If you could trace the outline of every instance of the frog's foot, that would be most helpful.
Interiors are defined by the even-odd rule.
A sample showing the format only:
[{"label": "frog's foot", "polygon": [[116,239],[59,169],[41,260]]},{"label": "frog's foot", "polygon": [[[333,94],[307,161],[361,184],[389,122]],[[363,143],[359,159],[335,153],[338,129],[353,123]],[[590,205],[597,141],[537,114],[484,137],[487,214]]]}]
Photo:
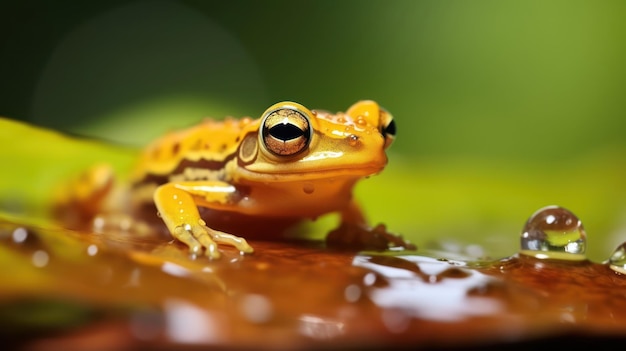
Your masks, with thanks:
[{"label": "frog's foot", "polygon": [[172,234],[176,238],[188,246],[190,252],[194,257],[202,253],[203,249],[206,256],[212,259],[216,259],[220,257],[220,253],[218,249],[218,244],[223,244],[235,247],[242,253],[253,253],[253,249],[244,238],[239,237],[209,228],[203,220],[199,220],[197,224],[184,224],[176,227]]},{"label": "frog's foot", "polygon": [[343,222],[339,227],[331,231],[326,238],[326,244],[330,247],[354,250],[387,250],[391,248],[403,248],[407,250],[415,250],[416,246],[397,235],[388,232],[384,224],[379,224],[372,228],[352,223]]}]

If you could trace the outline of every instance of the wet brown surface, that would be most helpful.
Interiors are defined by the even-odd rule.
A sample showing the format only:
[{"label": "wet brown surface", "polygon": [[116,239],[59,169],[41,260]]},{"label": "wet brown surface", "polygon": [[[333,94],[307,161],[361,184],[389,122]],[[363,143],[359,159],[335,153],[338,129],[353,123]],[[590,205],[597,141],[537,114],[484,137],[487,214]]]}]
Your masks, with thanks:
[{"label": "wet brown surface", "polygon": [[245,257],[230,248],[223,248],[223,257],[217,261],[189,257],[186,248],[178,243],[128,237],[74,232],[58,229],[30,228],[4,222],[0,226],[0,335],[4,341],[28,350],[119,349],[195,349],[209,347],[223,349],[371,349],[397,347],[445,348],[527,347],[529,342],[570,346],[582,339],[597,344],[607,340],[626,340],[626,278],[602,263],[548,260],[516,255],[500,260],[476,261],[442,258],[427,251],[361,254],[326,249],[321,243],[251,241],[257,252]]}]

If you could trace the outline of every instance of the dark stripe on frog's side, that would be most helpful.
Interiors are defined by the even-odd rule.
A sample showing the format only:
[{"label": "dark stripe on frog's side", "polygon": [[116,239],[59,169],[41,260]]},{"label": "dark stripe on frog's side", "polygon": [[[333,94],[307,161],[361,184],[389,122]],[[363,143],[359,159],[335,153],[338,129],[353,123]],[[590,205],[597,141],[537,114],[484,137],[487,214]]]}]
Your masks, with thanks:
[{"label": "dark stripe on frog's side", "polygon": [[[224,169],[226,164],[236,157],[236,153],[232,153],[222,160],[221,161],[201,159],[197,161],[191,161],[184,158],[170,174],[160,174],[148,173],[139,181],[133,184],[134,188],[147,184],[154,184],[161,185],[169,182],[171,177],[179,176],[183,174],[187,168],[204,169],[217,172]],[[217,180],[228,180],[221,176]]]}]

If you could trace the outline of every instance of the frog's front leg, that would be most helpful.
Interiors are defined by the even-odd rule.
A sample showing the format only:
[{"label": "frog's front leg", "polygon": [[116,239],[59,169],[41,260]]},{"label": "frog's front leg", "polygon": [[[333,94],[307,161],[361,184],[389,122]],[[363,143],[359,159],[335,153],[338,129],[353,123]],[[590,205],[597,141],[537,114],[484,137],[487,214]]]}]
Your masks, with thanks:
[{"label": "frog's front leg", "polygon": [[416,249],[415,245],[405,240],[400,236],[388,232],[384,224],[379,224],[374,227],[368,226],[363,212],[360,207],[355,201],[351,201],[347,207],[341,213],[341,222],[338,228],[331,231],[326,238],[326,242],[330,247],[346,248],[356,250],[385,250],[394,247],[401,247],[408,250]]},{"label": "frog's front leg", "polygon": [[201,182],[173,182],[162,185],[154,192],[154,201],[160,216],[173,236],[188,246],[191,253],[195,255],[201,253],[205,248],[205,255],[211,258],[219,258],[220,254],[217,247],[219,243],[233,246],[244,253],[252,253],[253,249],[245,239],[213,229],[207,226],[200,216],[196,199],[207,205],[214,204],[218,207],[228,204],[228,199],[234,190],[233,186],[225,182],[213,181],[203,181]]}]

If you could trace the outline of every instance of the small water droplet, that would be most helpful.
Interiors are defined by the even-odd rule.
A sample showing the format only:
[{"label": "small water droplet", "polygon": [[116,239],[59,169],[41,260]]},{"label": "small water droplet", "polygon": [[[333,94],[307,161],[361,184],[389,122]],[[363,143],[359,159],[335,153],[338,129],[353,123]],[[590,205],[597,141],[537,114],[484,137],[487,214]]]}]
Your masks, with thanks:
[{"label": "small water droplet", "polygon": [[370,286],[374,284],[376,281],[376,275],[373,273],[367,273],[363,278],[363,282],[366,286]]},{"label": "small water droplet", "polygon": [[360,298],[362,293],[361,289],[358,285],[354,284],[351,284],[344,289],[344,297],[346,301],[351,302],[357,302]]},{"label": "small water droplet", "polygon": [[268,322],[272,318],[273,312],[273,308],[272,304],[268,298],[262,295],[258,294],[247,294],[242,298],[240,305],[240,311],[247,320],[253,323],[263,323]]},{"label": "small water droplet", "polygon": [[303,185],[302,190],[303,188],[304,193],[308,194],[312,194],[315,190],[315,187],[313,183],[309,182],[305,182]]},{"label": "small water droplet", "polygon": [[15,243],[21,243],[25,242],[28,237],[28,233],[26,229],[22,227],[17,227],[13,232],[12,234],[12,238]]},{"label": "small water droplet", "polygon": [[48,253],[42,250],[38,250],[33,253],[32,257],[32,261],[33,265],[39,268],[43,267],[47,265],[49,260],[49,256]]},{"label": "small water droplet", "polygon": [[97,245],[93,244],[92,244],[87,247],[87,252],[89,256],[95,256],[98,252],[99,250]]},{"label": "small water droplet", "polygon": [[358,143],[359,137],[356,135],[353,134],[348,137],[348,142],[350,146],[356,146]]},{"label": "small water droplet", "polygon": [[609,259],[609,267],[615,271],[622,274],[626,274],[626,241],[616,248],[612,254]]},{"label": "small water droplet", "polygon": [[520,253],[542,259],[553,259],[572,260],[577,261],[586,259],[585,253],[586,247],[586,233],[581,221],[571,212],[564,208],[557,206],[548,206],[540,209],[531,216],[526,223],[522,231],[521,238],[521,249]]},{"label": "small water droplet", "polygon": [[93,228],[94,232],[99,233],[97,234],[102,234],[104,231],[106,223],[106,221],[100,214],[93,219]]}]

